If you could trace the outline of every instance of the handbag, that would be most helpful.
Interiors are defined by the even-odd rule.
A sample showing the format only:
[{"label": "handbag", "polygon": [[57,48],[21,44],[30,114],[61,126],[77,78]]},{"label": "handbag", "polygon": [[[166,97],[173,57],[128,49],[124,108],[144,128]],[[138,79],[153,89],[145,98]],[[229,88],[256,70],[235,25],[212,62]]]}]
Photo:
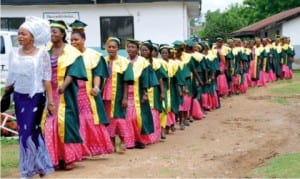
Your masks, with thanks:
[{"label": "handbag", "polygon": [[10,90],[5,90],[5,91],[1,99],[1,113],[7,111],[5,110],[9,109],[11,102],[11,95],[13,92],[14,91],[13,88],[8,89]]}]

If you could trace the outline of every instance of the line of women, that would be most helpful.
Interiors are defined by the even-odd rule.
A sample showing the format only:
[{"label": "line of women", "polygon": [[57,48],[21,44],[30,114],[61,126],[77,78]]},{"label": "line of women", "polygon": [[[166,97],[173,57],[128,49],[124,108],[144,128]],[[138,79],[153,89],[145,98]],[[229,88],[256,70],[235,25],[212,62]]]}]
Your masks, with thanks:
[{"label": "line of women", "polygon": [[[230,41],[224,46],[222,38],[217,38],[215,44],[205,41],[199,42],[195,39],[189,39],[184,42],[175,40],[172,45],[164,44],[157,45],[150,40],[140,42],[133,39],[126,39],[127,58],[117,54],[121,43],[118,37],[109,37],[106,42],[106,50],[109,55],[105,57],[100,53],[85,46],[86,35],[84,30],[87,25],[76,19],[70,26],[72,30],[70,45],[66,40],[66,32],[67,26],[63,20],[50,20],[50,28],[43,20],[36,18],[28,18],[19,30],[19,41],[22,46],[19,53],[15,52],[10,65],[18,72],[10,70],[6,90],[14,89],[14,97],[16,105],[16,112],[20,135],[20,166],[23,177],[30,177],[38,174],[42,176],[56,169],[70,170],[75,167],[75,163],[89,157],[116,152],[124,153],[128,149],[135,148],[142,149],[148,145],[166,139],[166,135],[179,129],[184,130],[195,120],[200,120],[206,116],[206,111],[210,111],[221,107],[220,97],[223,97],[246,92],[248,86],[260,86],[279,77],[292,78],[291,67],[294,53],[291,45],[287,45],[287,41],[276,42],[279,46],[271,46],[269,42],[264,39],[262,45],[258,39],[255,43],[241,42],[240,40]],[[41,35],[45,36],[51,34],[51,42],[44,50],[35,46]],[[43,38],[43,43],[47,42],[47,38]],[[41,29],[40,24],[45,25]],[[29,66],[33,64],[35,68]]]}]

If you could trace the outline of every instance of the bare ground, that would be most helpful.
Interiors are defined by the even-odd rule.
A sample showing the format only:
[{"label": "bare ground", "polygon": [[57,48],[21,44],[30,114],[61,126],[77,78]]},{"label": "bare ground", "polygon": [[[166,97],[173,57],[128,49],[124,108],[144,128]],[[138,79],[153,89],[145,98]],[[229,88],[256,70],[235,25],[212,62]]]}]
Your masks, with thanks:
[{"label": "bare ground", "polygon": [[[175,133],[168,135],[166,141],[147,146],[144,150],[133,149],[127,150],[125,154],[121,155],[116,153],[108,155],[98,156],[77,163],[75,169],[71,171],[58,171],[45,178],[88,178],[92,177],[97,178],[101,177],[108,178],[125,177],[129,178],[134,177],[178,177],[183,178],[190,177],[194,178],[199,177],[248,177],[253,169],[263,165],[267,160],[279,154],[290,152],[300,152],[300,99],[299,95],[289,96],[276,96],[268,91],[272,88],[283,87],[290,84],[278,84],[274,83],[262,88],[250,89],[247,94],[229,97],[221,100],[222,108],[212,112],[208,112],[207,117],[200,121],[195,121],[184,131],[177,130]],[[291,100],[288,104],[279,104],[269,99],[281,97]],[[17,172],[13,177],[20,177]]]}]

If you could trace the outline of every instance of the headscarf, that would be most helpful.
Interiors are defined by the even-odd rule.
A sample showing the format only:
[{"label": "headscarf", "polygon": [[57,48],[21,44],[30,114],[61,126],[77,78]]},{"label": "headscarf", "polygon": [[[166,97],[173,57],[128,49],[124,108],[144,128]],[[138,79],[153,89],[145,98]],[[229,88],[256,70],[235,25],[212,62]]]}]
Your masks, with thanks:
[{"label": "headscarf", "polygon": [[34,16],[26,16],[25,22],[19,27],[21,27],[26,29],[33,35],[34,41],[34,45],[37,46],[42,46],[47,44],[50,40],[50,27],[49,22],[41,18]]}]

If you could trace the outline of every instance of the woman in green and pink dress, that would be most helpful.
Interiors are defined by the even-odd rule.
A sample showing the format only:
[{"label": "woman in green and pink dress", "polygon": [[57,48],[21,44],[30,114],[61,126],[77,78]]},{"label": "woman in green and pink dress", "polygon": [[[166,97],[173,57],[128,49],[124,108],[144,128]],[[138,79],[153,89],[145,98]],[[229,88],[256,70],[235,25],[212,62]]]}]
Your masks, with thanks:
[{"label": "woman in green and pink dress", "polygon": [[154,86],[148,89],[148,96],[154,122],[154,133],[153,133],[149,135],[143,135],[142,137],[145,144],[153,143],[157,142],[160,138],[161,136],[160,115],[165,109],[164,105],[163,107],[163,102],[165,98],[164,85],[164,81],[166,81],[168,77],[168,76],[159,59],[155,58],[152,57],[153,46],[152,42],[149,40],[142,43],[140,48],[141,54],[141,56],[145,58],[150,63],[151,67],[151,69],[155,74],[159,82],[159,86]]},{"label": "woman in green and pink dress", "polygon": [[112,142],[114,145],[116,144],[115,137],[119,136],[122,144],[119,152],[123,152],[127,148],[132,148],[135,146],[135,142],[134,131],[132,127],[131,121],[126,119],[126,110],[128,106],[128,86],[133,84],[133,70],[129,60],[128,59],[117,54],[121,42],[119,38],[115,37],[109,37],[106,42],[106,50],[109,54],[105,58],[109,71],[109,76],[106,81],[104,87],[103,94],[103,98],[107,114],[109,118],[110,123],[107,128],[109,132]]},{"label": "woman in green and pink dress", "polygon": [[83,141],[79,130],[80,126],[78,102],[77,100],[78,90],[77,80],[87,80],[87,76],[81,52],[66,42],[66,31],[67,27],[63,20],[50,20],[51,33],[51,39],[52,43],[47,47],[50,56],[52,68],[52,78],[51,82],[52,84],[53,102],[56,107],[56,111],[51,116],[47,116],[45,123],[45,139],[52,161],[53,165],[57,168],[69,170],[74,168],[76,161],[82,160],[82,153],[81,144]]},{"label": "woman in green and pink dress", "polygon": [[104,79],[108,77],[108,70],[106,65],[105,60],[102,55],[94,50],[85,47],[85,43],[86,37],[84,30],[86,24],[78,20],[76,20],[70,25],[72,29],[71,40],[71,45],[78,49],[81,53],[83,58],[85,68],[87,73],[88,81],[78,80],[78,88],[79,86],[78,95],[79,114],[80,120],[80,133],[83,140],[82,147],[82,156],[91,156],[110,153],[114,151],[114,148],[111,142],[110,137],[106,128],[109,123],[109,121],[105,111],[100,90],[101,83],[103,83]]},{"label": "woman in green and pink dress", "polygon": [[139,46],[139,42],[133,39],[128,39],[126,47],[127,48],[128,58],[130,60],[130,64],[133,67],[134,81],[133,85],[129,85],[128,90],[128,104],[126,115],[126,119],[131,121],[134,130],[135,138],[135,147],[141,149],[145,148],[145,143],[143,142],[142,135],[147,135],[153,133],[154,131],[153,117],[152,114],[148,96],[148,89],[159,84],[150,64],[146,59],[138,55]]}]

